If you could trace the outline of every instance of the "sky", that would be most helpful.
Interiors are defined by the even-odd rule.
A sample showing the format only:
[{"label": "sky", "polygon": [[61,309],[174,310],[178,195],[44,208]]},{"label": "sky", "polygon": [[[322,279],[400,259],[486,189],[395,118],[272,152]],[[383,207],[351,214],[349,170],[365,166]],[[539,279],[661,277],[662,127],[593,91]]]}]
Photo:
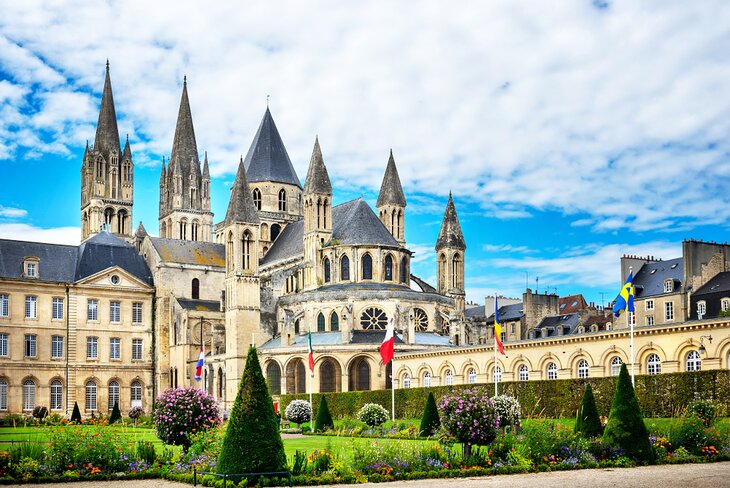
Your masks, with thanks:
[{"label": "sky", "polygon": [[334,188],[334,204],[362,196],[374,207],[391,147],[407,197],[406,240],[414,254],[412,272],[435,283],[435,243],[448,195],[452,191],[467,244],[466,273],[467,299],[482,304],[486,295],[521,296],[526,286],[565,295],[579,293],[598,304],[612,300],[620,287],[619,261],[622,254],[651,255],[665,259],[680,257],[683,238],[726,242],[730,212],[730,1],[564,1],[414,2],[410,1],[252,2],[47,2],[0,0],[0,237],[75,244],[80,240],[80,166],[86,142],[93,143],[106,62],[108,58],[122,142],[128,134],[135,164],[134,218],[156,235],[160,160],[170,154],[183,78],[186,74],[199,151],[208,151],[212,177],[212,203],[216,223],[224,217],[239,157],[247,152],[268,103],[299,177],[304,178],[317,134]]}]

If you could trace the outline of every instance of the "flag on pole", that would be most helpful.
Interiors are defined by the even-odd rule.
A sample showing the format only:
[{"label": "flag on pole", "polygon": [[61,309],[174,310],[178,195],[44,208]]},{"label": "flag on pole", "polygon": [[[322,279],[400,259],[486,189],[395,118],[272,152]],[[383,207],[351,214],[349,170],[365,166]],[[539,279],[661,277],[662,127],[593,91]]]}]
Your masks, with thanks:
[{"label": "flag on pole", "polygon": [[499,323],[498,312],[498,299],[495,293],[495,310],[494,315],[495,319],[494,324],[494,332],[496,345],[498,350],[499,350],[500,354],[505,355],[504,348],[501,339],[502,329]]},{"label": "flag on pole", "polygon": [[309,355],[308,359],[309,363],[309,368],[311,372],[314,372],[315,361],[314,360],[312,342],[311,329],[308,334],[308,351]]},{"label": "flag on pole", "polygon": [[394,323],[393,318],[391,318],[383,341],[380,347],[380,354],[384,365],[390,362],[394,357]]},{"label": "flag on pole", "polygon": [[613,312],[616,317],[620,316],[622,312],[627,311],[633,313],[634,311],[634,298],[633,275],[631,271],[617,297],[613,308]]},{"label": "flag on pole", "polygon": [[199,358],[196,365],[195,378],[196,381],[200,381],[202,377],[202,371],[204,364],[204,360],[205,358],[203,345],[201,345],[201,348]]}]

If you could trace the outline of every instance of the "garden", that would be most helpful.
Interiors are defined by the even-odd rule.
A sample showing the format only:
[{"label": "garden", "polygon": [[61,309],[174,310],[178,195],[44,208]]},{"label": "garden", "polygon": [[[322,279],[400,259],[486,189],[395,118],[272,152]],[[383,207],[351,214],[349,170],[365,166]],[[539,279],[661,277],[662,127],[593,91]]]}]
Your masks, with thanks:
[{"label": "garden", "polygon": [[[685,408],[668,418],[644,418],[625,366],[614,385],[610,406],[597,399],[589,382],[582,386],[579,405],[574,417],[551,418],[524,412],[517,395],[490,396],[484,386],[472,385],[435,394],[427,389],[421,417],[390,420],[392,414],[378,402],[362,403],[352,415],[333,418],[327,395],[318,395],[314,410],[305,399],[289,398],[280,415],[275,411],[255,350],[251,350],[229,419],[223,423],[216,400],[196,388],[168,389],[157,398],[150,416],[137,407],[123,416],[116,407],[110,416],[82,421],[77,408],[69,420],[48,413],[43,407],[36,408],[31,418],[7,416],[0,431],[0,483],[13,484],[25,482],[106,479],[164,478],[207,486],[266,486],[309,485],[459,477],[605,467],[630,467],[649,464],[698,463],[730,460],[730,427],[724,402],[699,399],[688,401]],[[281,421],[290,425],[281,430]]]}]

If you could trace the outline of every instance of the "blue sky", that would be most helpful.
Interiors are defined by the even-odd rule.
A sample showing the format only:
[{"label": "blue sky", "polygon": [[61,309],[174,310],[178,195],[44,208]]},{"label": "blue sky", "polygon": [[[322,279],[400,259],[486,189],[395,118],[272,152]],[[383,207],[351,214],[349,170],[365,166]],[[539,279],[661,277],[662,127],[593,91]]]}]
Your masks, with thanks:
[{"label": "blue sky", "polygon": [[122,140],[129,133],[136,168],[134,219],[156,234],[159,167],[162,156],[170,153],[183,75],[187,74],[198,147],[208,151],[213,177],[213,211],[222,219],[239,156],[246,152],[271,95],[270,107],[300,178],[305,175],[315,135],[319,135],[338,203],[362,195],[374,206],[389,151],[392,147],[408,201],[406,239],[415,253],[413,272],[433,282],[435,274],[434,244],[450,189],[453,194],[467,242],[466,279],[468,298],[481,303],[487,293],[520,296],[526,284],[563,295],[582,292],[589,301],[611,300],[619,287],[619,257],[625,253],[671,258],[680,256],[682,238],[726,241],[730,211],[730,91],[726,88],[730,73],[730,5],[726,2],[468,2],[448,11],[443,2],[316,2],[303,10],[298,2],[271,2],[257,6],[223,3],[202,9],[197,2],[115,3],[0,1],[0,164],[4,181],[0,199],[0,237],[54,242],[79,242],[79,169],[86,139],[92,143],[107,57],[109,61]]}]

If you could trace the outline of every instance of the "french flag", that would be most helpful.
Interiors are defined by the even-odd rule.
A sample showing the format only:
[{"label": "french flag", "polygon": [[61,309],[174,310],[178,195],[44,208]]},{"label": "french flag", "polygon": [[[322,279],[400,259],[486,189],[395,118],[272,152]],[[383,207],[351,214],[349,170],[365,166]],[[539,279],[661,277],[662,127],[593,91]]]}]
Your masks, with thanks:
[{"label": "french flag", "polygon": [[202,377],[202,371],[204,364],[204,357],[205,357],[203,348],[201,345],[201,349],[199,358],[196,365],[195,379],[196,381],[200,381]]},{"label": "french flag", "polygon": [[380,347],[380,353],[382,361],[384,365],[393,360],[394,356],[394,322],[392,318],[391,318],[383,341]]}]

